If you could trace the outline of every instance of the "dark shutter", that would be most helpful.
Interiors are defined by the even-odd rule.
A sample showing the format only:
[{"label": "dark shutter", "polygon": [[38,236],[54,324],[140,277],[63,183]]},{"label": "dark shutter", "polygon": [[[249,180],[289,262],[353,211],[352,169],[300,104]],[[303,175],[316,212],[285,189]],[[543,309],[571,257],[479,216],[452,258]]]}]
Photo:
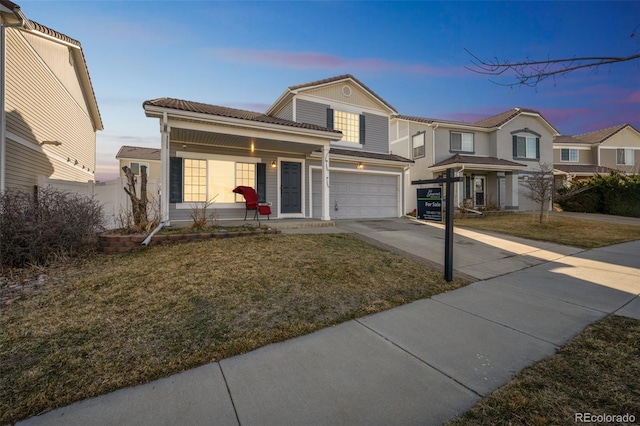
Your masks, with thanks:
[{"label": "dark shutter", "polygon": [[540,160],[540,138],[536,138],[536,159]]},{"label": "dark shutter", "polygon": [[334,113],[333,109],[329,108],[327,108],[327,128],[333,130],[334,128]]},{"label": "dark shutter", "polygon": [[183,165],[182,158],[178,157],[171,157],[170,160],[169,192],[169,203],[181,203],[183,200],[182,196],[183,194]]},{"label": "dark shutter", "polygon": [[266,163],[256,163],[256,190],[258,197],[259,202],[263,203],[266,202]]},{"label": "dark shutter", "polygon": [[513,158],[517,158],[518,157],[517,148],[517,136],[515,135],[512,136],[513,148]]},{"label": "dark shutter", "polygon": [[360,144],[364,145],[365,143],[365,118],[364,114],[360,114],[359,127],[359,136]]}]

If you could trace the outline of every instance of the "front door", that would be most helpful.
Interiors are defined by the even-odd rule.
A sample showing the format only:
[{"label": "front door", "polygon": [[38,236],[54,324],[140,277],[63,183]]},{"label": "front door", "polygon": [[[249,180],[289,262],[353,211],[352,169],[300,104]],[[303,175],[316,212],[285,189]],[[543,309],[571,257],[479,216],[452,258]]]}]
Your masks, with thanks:
[{"label": "front door", "polygon": [[474,179],[475,206],[485,206],[485,177],[480,177],[476,176]]},{"label": "front door", "polygon": [[283,161],[281,164],[281,213],[302,213],[301,206],[302,197],[301,190],[302,186],[301,179],[301,163]]}]

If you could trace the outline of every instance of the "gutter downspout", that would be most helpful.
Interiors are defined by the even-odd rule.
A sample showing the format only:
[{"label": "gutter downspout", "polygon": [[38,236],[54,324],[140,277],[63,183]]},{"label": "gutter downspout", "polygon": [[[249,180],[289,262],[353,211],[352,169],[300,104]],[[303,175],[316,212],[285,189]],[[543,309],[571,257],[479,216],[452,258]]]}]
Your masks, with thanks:
[{"label": "gutter downspout", "polygon": [[4,19],[0,17],[0,106],[0,193],[4,193],[6,189],[6,114],[5,110],[6,106],[6,51],[6,28],[21,27],[28,28],[28,20],[18,7],[11,10],[19,22],[14,24],[5,23]]}]

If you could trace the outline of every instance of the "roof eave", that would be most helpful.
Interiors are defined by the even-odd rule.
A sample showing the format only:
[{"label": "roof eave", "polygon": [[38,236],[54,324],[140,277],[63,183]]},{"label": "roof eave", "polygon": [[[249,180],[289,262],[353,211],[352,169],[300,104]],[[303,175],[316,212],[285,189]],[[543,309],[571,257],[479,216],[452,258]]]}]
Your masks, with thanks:
[{"label": "roof eave", "polygon": [[460,168],[464,167],[466,169],[476,169],[492,171],[508,171],[523,170],[528,167],[525,165],[495,165],[475,163],[462,163],[458,162],[449,164],[437,166],[436,165],[428,167],[431,171],[436,172],[445,170],[451,168]]},{"label": "roof eave", "polygon": [[296,127],[292,127],[280,124],[262,122],[239,118],[226,117],[217,115],[180,110],[172,108],[144,104],[145,116],[152,118],[162,118],[162,113],[167,112],[172,117],[177,119],[184,118],[202,121],[207,123],[237,127],[245,127],[258,130],[276,131],[286,133],[308,136],[330,140],[338,140],[340,134],[333,131],[326,131]]}]

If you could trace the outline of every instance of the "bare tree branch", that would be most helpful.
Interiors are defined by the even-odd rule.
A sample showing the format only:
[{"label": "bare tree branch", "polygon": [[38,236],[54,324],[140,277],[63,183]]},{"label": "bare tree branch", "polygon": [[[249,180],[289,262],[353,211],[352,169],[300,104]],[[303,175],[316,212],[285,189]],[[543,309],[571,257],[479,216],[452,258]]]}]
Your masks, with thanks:
[{"label": "bare tree branch", "polygon": [[465,48],[465,51],[473,58],[471,62],[474,66],[465,66],[466,69],[481,74],[494,76],[509,75],[513,74],[514,82],[508,83],[502,83],[491,81],[497,84],[510,87],[517,86],[525,86],[534,87],[542,81],[550,77],[561,76],[580,69],[595,68],[611,64],[630,61],[640,59],[640,54],[636,54],[624,57],[597,56],[589,57],[578,57],[558,59],[536,60],[528,60],[517,62],[511,62],[507,60],[499,60],[497,57],[492,60],[483,60]]}]

